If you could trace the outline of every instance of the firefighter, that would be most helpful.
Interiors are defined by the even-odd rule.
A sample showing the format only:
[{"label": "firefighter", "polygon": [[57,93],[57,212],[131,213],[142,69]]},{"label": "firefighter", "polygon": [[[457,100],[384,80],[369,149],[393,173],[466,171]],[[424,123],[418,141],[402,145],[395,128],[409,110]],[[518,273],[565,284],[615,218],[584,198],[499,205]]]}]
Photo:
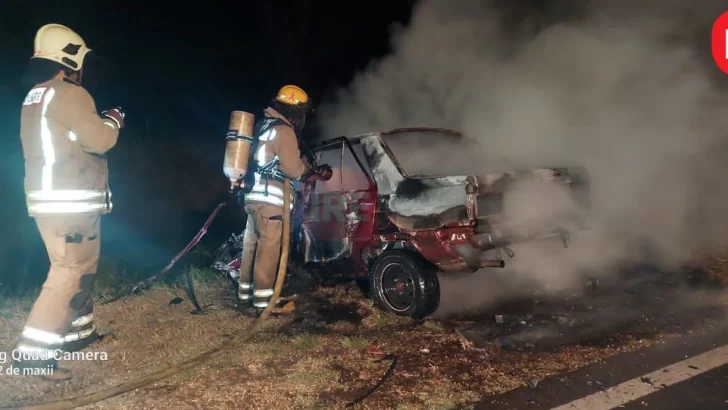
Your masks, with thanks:
[{"label": "firefighter", "polygon": [[330,166],[322,165],[314,168],[302,159],[297,137],[303,129],[309,106],[309,97],[299,86],[287,85],[281,88],[269,107],[264,110],[264,118],[256,124],[255,132],[259,137],[259,144],[254,156],[262,169],[255,173],[255,183],[250,192],[242,198],[247,219],[243,243],[243,253],[240,271],[238,296],[249,312],[256,315],[266,308],[273,294],[281,248],[282,230],[282,213],[292,211],[283,209],[283,177],[302,181],[327,180],[331,178],[332,171]]},{"label": "firefighter", "polygon": [[105,155],[116,144],[120,129],[124,127],[124,114],[119,107],[97,114],[94,98],[81,85],[85,57],[90,50],[83,39],[70,28],[57,24],[46,24],[37,31],[34,42],[34,53],[29,62],[26,74],[33,85],[22,103],[20,133],[25,162],[25,194],[29,217],[34,219],[50,258],[50,269],[41,291],[31,310],[15,349],[18,354],[17,367],[54,369],[49,379],[62,380],[72,377],[69,369],[58,367],[59,352],[80,350],[99,339],[94,320],[91,295],[100,254],[100,217],[112,211],[111,194],[108,184],[108,170]]}]

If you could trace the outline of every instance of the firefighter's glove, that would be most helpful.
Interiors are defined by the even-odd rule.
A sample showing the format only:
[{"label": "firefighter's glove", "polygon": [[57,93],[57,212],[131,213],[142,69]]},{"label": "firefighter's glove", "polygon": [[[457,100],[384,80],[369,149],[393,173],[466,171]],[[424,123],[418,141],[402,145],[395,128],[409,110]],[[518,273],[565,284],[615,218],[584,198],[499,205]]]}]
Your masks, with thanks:
[{"label": "firefighter's glove", "polygon": [[303,179],[307,183],[313,182],[318,180],[327,181],[331,178],[332,174],[331,166],[326,165],[322,165],[314,168],[309,171]]},{"label": "firefighter's glove", "polygon": [[115,107],[115,108],[108,110],[102,112],[101,115],[106,118],[112,120],[116,124],[118,129],[124,128],[125,113],[123,112],[121,107]]},{"label": "firefighter's glove", "polygon": [[314,172],[315,174],[318,178],[316,179],[319,179],[323,181],[327,181],[331,179],[333,172],[332,174],[332,169],[329,165],[325,164],[315,168]]}]

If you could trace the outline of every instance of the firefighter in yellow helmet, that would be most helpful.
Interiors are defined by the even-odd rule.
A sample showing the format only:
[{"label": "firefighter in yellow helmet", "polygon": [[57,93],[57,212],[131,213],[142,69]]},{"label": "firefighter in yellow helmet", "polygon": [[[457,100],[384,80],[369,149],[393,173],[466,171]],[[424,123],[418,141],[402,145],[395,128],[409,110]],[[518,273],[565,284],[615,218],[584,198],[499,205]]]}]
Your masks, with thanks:
[{"label": "firefighter in yellow helmet", "polygon": [[256,124],[255,132],[259,139],[258,147],[253,157],[263,169],[254,175],[255,181],[251,191],[242,198],[247,216],[247,222],[244,236],[242,261],[240,269],[238,297],[250,314],[258,314],[267,307],[273,294],[281,248],[282,230],[282,212],[291,212],[291,209],[283,210],[283,177],[293,180],[327,180],[331,178],[332,171],[329,165],[322,165],[314,168],[302,159],[297,136],[302,131],[309,108],[309,97],[299,86],[287,85],[282,87],[269,107],[264,110],[264,118]]},{"label": "firefighter in yellow helmet", "polygon": [[97,114],[94,98],[81,86],[85,57],[90,50],[83,39],[70,28],[57,24],[47,24],[37,31],[34,43],[34,53],[30,60],[26,77],[33,85],[22,102],[20,134],[25,161],[25,190],[28,213],[35,221],[50,259],[50,269],[41,291],[31,310],[16,346],[18,367],[53,368],[51,379],[60,380],[72,377],[70,370],[58,367],[59,352],[78,350],[99,339],[94,320],[91,295],[100,253],[100,216],[111,211],[111,194],[108,184],[108,170],[105,155],[116,144],[120,129],[124,127],[124,115],[119,107]]}]

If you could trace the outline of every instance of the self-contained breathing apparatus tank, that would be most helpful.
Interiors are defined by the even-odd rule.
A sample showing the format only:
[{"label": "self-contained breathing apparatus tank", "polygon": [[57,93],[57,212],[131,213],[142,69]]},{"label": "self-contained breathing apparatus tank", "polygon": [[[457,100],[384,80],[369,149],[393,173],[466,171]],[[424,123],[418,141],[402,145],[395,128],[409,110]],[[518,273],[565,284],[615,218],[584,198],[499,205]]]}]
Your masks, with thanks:
[{"label": "self-contained breathing apparatus tank", "polygon": [[242,111],[232,111],[230,118],[226,141],[226,147],[223,168],[224,173],[229,179],[231,183],[230,190],[232,191],[239,187],[246,190],[246,182],[251,162],[251,155],[254,143],[254,128],[255,116],[250,113]]}]

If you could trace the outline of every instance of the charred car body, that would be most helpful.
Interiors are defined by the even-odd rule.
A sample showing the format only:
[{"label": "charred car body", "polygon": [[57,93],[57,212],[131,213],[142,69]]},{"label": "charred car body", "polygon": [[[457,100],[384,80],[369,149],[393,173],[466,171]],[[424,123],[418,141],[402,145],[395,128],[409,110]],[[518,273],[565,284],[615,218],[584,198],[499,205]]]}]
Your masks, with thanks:
[{"label": "charred car body", "polygon": [[[578,213],[549,218],[552,223],[528,232],[510,228],[504,216],[504,207],[511,189],[519,182],[528,181],[566,189],[569,199],[581,209],[589,206],[588,175],[582,167],[545,168],[462,176],[431,177],[410,176],[402,169],[385,140],[403,132],[454,132],[448,130],[424,128],[410,128],[366,134],[351,138],[341,137],[321,142],[311,148],[319,164],[330,164],[334,172],[331,180],[296,185],[296,198],[292,219],[291,274],[303,271],[326,275],[347,274],[367,282],[369,294],[381,309],[401,315],[424,318],[438,308],[440,295],[438,275],[453,272],[474,272],[483,268],[505,266],[502,258],[484,258],[487,254],[513,243],[558,236],[565,240],[570,230],[583,228],[583,219]],[[223,247],[228,257],[218,257],[213,266],[236,279],[243,234],[233,236]]]}]

